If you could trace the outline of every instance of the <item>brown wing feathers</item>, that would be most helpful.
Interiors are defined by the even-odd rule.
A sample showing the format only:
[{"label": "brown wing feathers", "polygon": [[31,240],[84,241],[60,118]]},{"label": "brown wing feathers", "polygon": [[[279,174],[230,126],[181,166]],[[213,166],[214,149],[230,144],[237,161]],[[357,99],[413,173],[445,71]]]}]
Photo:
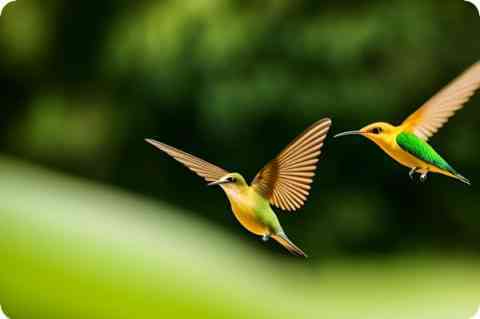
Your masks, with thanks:
[{"label": "brown wing feathers", "polygon": [[183,164],[192,171],[198,175],[204,178],[207,182],[211,182],[216,181],[229,173],[226,170],[207,162],[199,158],[187,153],[173,147],[157,141],[150,139],[146,139],[146,143],[147,142],[171,156],[178,161]]},{"label": "brown wing feathers", "polygon": [[[323,143],[331,125],[331,119],[322,119],[311,126],[295,139],[274,159],[267,164],[256,176],[252,183],[252,187],[263,196],[268,199],[270,203],[284,210],[293,211],[302,207],[307,199],[315,173],[316,167]],[[228,174],[226,170],[205,161],[197,157],[155,140],[147,139],[146,141],[166,153],[209,182],[215,181]]]},{"label": "brown wing feathers", "polygon": [[403,125],[422,139],[427,140],[441,128],[456,111],[462,108],[464,104],[472,97],[476,90],[480,88],[480,61],[469,68],[463,73],[443,89],[434,96],[415,112],[404,121]]},{"label": "brown wing feathers", "polygon": [[293,211],[298,209],[303,206],[309,194],[310,185],[313,181],[316,167],[323,143],[331,125],[331,119],[322,119],[307,129],[287,146],[278,156],[267,164],[257,175],[251,185],[261,194],[270,200],[271,204],[288,211]]}]

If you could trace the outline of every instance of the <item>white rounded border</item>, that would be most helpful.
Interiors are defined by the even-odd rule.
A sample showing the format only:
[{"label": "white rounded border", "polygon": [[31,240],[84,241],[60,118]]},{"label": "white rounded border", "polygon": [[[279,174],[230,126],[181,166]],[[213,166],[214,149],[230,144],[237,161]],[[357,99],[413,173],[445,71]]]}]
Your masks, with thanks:
[{"label": "white rounded border", "polygon": [[465,2],[468,2],[474,5],[477,10],[477,11],[480,16],[480,0],[465,0]]},{"label": "white rounded border", "polygon": [[0,319],[9,319],[5,314],[2,309],[1,304],[0,306]]},{"label": "white rounded border", "polygon": [[[15,1],[17,0],[0,0],[0,17],[2,13],[4,8],[10,3]],[[1,312],[1,307],[0,310]]]}]

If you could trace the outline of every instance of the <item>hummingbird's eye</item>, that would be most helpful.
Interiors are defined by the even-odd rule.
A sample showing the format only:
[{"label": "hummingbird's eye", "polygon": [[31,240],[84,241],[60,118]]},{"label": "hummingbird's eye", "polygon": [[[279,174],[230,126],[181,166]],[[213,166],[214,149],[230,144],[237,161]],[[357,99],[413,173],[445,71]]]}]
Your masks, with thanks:
[{"label": "hummingbird's eye", "polygon": [[233,177],[229,177],[227,180],[229,181],[227,182],[233,183],[237,180]]},{"label": "hummingbird's eye", "polygon": [[379,134],[383,132],[382,128],[378,127],[373,128],[371,131],[373,134]]}]

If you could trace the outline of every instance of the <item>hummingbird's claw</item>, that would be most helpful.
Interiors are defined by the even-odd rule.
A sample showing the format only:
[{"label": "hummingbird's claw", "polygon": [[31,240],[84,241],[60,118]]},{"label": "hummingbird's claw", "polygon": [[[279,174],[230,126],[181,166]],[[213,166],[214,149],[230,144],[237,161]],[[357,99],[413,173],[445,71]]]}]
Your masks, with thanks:
[{"label": "hummingbird's claw", "polygon": [[411,169],[409,173],[409,176],[411,180],[415,180],[415,173],[420,173],[419,180],[422,183],[426,181],[427,177],[428,171],[420,172],[417,167],[415,167]]},{"label": "hummingbird's claw", "polygon": [[420,177],[420,182],[422,182],[422,183],[426,181],[428,172],[425,172],[421,174]]},{"label": "hummingbird's claw", "polygon": [[409,176],[411,180],[414,180],[414,174],[416,173],[417,169],[416,167],[415,167],[411,169],[409,173]]},{"label": "hummingbird's claw", "polygon": [[270,239],[270,236],[268,235],[263,235],[262,238],[263,241],[266,242]]}]

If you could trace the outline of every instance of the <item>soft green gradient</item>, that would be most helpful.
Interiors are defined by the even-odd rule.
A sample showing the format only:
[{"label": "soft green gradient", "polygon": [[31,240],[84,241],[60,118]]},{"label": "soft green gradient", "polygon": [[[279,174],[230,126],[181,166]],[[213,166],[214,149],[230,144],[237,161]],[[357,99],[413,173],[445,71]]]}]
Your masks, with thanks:
[{"label": "soft green gradient", "polygon": [[242,246],[240,236],[231,236],[197,220],[185,217],[184,212],[162,204],[76,179],[69,178],[4,158],[0,162],[2,204],[0,212],[0,224],[2,261],[0,265],[0,301],[11,318],[277,318],[408,318],[435,319],[468,318],[479,301],[480,260],[457,256],[429,257],[417,256],[389,259],[333,260],[310,267],[309,262],[298,263],[294,258],[272,259],[257,255],[255,250]]}]

